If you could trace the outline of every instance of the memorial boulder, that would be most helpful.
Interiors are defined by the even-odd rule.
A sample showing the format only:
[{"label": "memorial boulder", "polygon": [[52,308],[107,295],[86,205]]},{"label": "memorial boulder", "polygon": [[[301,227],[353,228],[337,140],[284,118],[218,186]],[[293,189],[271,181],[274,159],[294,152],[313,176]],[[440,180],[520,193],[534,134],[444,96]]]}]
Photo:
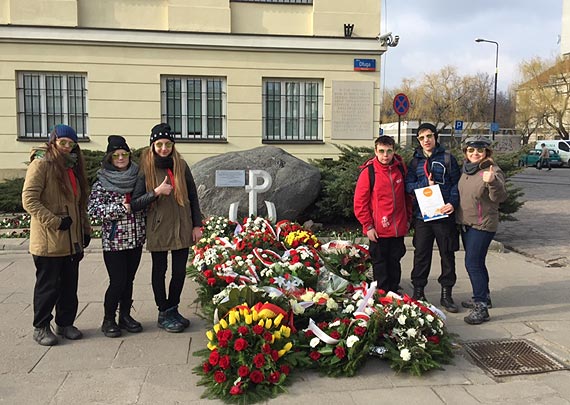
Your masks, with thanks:
[{"label": "memorial boulder", "polygon": [[[272,202],[275,206],[278,220],[285,219],[296,220],[303,211],[317,199],[320,189],[320,172],[317,168],[295,157],[279,148],[271,146],[263,146],[248,150],[227,153],[204,159],[191,166],[192,173],[198,190],[203,217],[215,215],[228,216],[230,204],[239,202],[238,218],[248,217],[248,194],[245,187],[247,182],[249,170],[262,170],[268,172],[272,179],[272,184],[268,191],[257,195],[257,213],[261,216],[267,216],[267,210],[264,201]],[[234,174],[231,179],[221,182],[225,186],[216,186],[216,171],[220,180],[221,174]]]}]

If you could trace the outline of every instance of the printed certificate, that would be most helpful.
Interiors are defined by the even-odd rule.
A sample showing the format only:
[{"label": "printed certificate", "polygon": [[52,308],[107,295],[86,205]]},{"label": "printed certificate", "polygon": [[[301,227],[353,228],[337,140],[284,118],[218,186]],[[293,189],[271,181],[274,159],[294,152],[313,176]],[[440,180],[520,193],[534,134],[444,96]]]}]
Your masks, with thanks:
[{"label": "printed certificate", "polygon": [[441,212],[441,208],[445,205],[439,185],[435,185],[414,190],[416,195],[417,201],[424,221],[430,221],[448,217],[448,215]]}]

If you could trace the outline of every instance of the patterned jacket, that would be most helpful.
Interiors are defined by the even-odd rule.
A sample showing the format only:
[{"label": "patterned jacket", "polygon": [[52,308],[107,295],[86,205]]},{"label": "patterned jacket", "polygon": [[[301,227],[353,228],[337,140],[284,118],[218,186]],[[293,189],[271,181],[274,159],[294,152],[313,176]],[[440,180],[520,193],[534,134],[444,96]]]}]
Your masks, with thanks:
[{"label": "patterned jacket", "polygon": [[145,222],[145,212],[143,211],[128,213],[123,203],[125,199],[125,195],[118,192],[106,190],[98,179],[93,185],[88,204],[88,213],[92,218],[102,220],[102,243],[104,251],[118,251],[136,248],[143,245],[146,237]]}]

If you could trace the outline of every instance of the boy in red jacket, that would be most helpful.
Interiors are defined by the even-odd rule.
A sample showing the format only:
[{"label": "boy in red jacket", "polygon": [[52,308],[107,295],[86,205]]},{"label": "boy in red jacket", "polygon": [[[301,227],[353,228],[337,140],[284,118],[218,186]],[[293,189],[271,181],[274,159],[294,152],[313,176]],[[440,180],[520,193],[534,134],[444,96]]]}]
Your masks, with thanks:
[{"label": "boy in red jacket", "polygon": [[[395,153],[395,143],[392,137],[382,136],[375,140],[375,157],[369,160],[362,166],[362,170],[357,181],[354,198],[354,214],[363,227],[363,231],[370,240],[370,254],[373,265],[373,275],[378,287],[386,292],[391,291],[396,292],[400,289],[401,271],[400,261],[406,251],[404,237],[407,233],[412,213],[410,196],[405,191],[405,184],[406,168],[400,156]],[[373,169],[374,181],[371,182],[373,173],[369,171]]]}]

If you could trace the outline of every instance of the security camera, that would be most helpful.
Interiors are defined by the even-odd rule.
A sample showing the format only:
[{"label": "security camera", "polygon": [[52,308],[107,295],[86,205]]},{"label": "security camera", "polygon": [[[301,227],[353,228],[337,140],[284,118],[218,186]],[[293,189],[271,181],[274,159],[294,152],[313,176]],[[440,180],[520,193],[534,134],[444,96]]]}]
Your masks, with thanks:
[{"label": "security camera", "polygon": [[400,37],[398,35],[394,36],[393,37],[391,32],[389,32],[381,36],[380,34],[377,38],[377,39],[380,43],[383,46],[394,47],[398,45]]},{"label": "security camera", "polygon": [[381,35],[379,34],[376,39],[380,42],[387,42],[388,39],[391,38],[392,34],[392,32],[388,32],[387,34]]}]

